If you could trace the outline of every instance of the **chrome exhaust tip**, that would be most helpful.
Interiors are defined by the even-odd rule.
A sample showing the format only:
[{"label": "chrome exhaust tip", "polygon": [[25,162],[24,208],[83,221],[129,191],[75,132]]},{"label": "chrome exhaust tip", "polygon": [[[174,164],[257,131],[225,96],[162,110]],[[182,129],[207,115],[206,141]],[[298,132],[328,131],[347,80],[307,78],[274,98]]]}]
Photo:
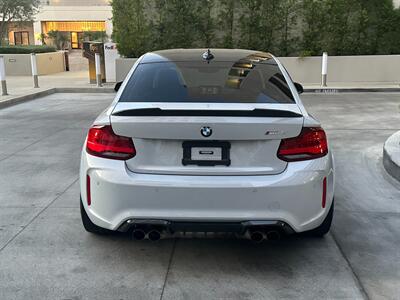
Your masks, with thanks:
[{"label": "chrome exhaust tip", "polygon": [[146,233],[141,229],[134,229],[132,233],[132,238],[135,240],[142,240],[146,237]]},{"label": "chrome exhaust tip", "polygon": [[268,231],[266,234],[267,241],[268,240],[275,241],[280,240],[281,236],[279,232],[274,230],[272,231]]},{"label": "chrome exhaust tip", "polygon": [[148,234],[148,239],[152,241],[156,241],[160,240],[161,236],[161,233],[157,230],[151,230]]},{"label": "chrome exhaust tip", "polygon": [[255,231],[250,233],[250,238],[253,242],[257,243],[261,243],[265,238],[265,234],[263,232],[259,231]]}]

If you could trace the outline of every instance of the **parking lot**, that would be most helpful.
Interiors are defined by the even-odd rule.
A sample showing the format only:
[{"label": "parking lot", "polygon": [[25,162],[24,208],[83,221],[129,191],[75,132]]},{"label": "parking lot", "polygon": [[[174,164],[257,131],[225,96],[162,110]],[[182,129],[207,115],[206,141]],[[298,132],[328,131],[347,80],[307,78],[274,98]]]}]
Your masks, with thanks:
[{"label": "parking lot", "polygon": [[148,241],[134,242],[124,235],[96,236],[85,232],[80,222],[78,176],[80,152],[88,128],[93,120],[112,100],[113,94],[56,94],[0,110],[0,299],[259,299],[400,299],[400,184],[385,173],[382,164],[382,146],[387,137],[400,128],[400,93],[366,93],[362,94],[304,94],[303,99],[310,112],[321,120],[327,132],[335,155],[337,171],[336,194],[336,212],[332,232],[323,239],[297,237],[255,245],[248,241],[224,237],[164,240],[155,243]]}]

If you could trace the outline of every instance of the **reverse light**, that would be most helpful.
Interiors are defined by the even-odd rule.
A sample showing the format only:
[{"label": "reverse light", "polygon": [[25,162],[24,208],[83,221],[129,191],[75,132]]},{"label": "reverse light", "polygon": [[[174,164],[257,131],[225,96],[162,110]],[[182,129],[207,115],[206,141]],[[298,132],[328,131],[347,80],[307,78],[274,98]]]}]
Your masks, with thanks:
[{"label": "reverse light", "polygon": [[323,129],[319,127],[304,127],[301,132],[299,136],[292,138],[282,139],[278,152],[278,157],[282,160],[289,162],[308,160],[319,158],[327,155],[328,151],[328,146],[327,142],[326,135]]},{"label": "reverse light", "polygon": [[136,154],[136,150],[133,143],[132,139],[128,137],[120,136],[114,133],[110,125],[103,126],[93,126],[89,131],[87,139],[86,150],[89,154],[99,157],[118,160],[127,160],[134,157]]}]

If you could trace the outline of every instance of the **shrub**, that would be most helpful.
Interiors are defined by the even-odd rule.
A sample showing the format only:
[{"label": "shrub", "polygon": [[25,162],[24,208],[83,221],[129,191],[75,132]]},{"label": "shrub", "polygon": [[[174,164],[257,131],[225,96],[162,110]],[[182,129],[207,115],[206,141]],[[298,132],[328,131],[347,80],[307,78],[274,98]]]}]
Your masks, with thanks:
[{"label": "shrub", "polygon": [[37,53],[41,53],[56,52],[56,48],[49,46],[35,45],[31,45],[29,46],[4,46],[0,47],[0,54],[24,54]]},{"label": "shrub", "polygon": [[112,0],[113,18],[113,40],[117,43],[120,54],[127,57],[137,57],[148,51],[169,48],[200,48],[217,47],[241,48],[271,51],[278,56],[321,55],[325,50],[331,55],[355,55],[396,54],[400,52],[400,9],[395,9],[392,0]]}]

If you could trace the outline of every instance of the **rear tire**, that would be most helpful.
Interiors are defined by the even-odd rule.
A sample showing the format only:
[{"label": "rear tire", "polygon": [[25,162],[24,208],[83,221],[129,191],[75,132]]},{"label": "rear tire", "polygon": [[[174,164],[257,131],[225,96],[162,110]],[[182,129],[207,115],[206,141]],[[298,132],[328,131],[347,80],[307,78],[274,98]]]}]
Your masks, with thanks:
[{"label": "rear tire", "polygon": [[112,233],[113,231],[100,227],[96,225],[91,221],[86,212],[81,199],[80,202],[80,209],[82,222],[85,229],[88,232],[101,235],[104,235]]},{"label": "rear tire", "polygon": [[305,232],[306,235],[311,236],[318,237],[322,237],[328,233],[331,227],[332,222],[333,218],[334,208],[334,201],[333,201],[330,209],[326,217],[322,223],[321,225],[316,228],[309,231]]}]

